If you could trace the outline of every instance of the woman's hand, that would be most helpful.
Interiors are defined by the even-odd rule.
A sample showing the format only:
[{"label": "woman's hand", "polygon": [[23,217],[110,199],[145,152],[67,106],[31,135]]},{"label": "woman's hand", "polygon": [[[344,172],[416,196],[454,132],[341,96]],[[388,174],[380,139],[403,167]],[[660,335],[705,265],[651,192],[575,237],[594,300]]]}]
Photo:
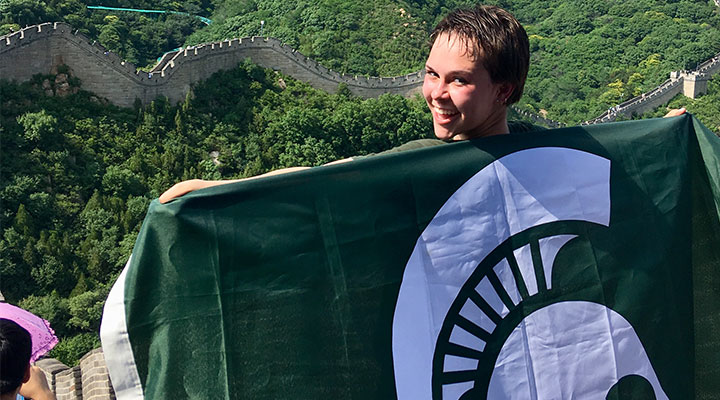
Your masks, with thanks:
[{"label": "woman's hand", "polygon": [[38,366],[31,366],[30,368],[28,381],[22,384],[19,390],[19,394],[26,398],[36,400],[55,400],[56,398],[54,394],[50,389],[43,371]]},{"label": "woman's hand", "polygon": [[666,118],[678,116],[682,115],[686,113],[686,110],[683,106],[682,108],[676,109],[672,109],[662,118]]}]

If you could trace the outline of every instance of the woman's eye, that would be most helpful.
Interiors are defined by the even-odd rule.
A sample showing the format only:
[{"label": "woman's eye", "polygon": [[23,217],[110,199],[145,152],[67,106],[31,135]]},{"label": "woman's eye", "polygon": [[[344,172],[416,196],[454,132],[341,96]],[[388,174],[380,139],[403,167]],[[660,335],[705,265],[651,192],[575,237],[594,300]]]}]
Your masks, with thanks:
[{"label": "woman's eye", "polygon": [[426,74],[434,77],[438,77],[438,74],[436,72],[428,70],[426,70]]},{"label": "woman's eye", "polygon": [[453,81],[454,83],[459,84],[465,84],[468,82],[465,79],[461,78],[455,78]]}]

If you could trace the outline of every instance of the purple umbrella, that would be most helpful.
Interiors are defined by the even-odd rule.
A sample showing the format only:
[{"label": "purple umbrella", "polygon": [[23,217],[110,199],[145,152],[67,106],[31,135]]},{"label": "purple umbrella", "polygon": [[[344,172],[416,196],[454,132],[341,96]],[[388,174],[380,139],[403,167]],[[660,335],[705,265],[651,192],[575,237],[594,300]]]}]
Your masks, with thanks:
[{"label": "purple umbrella", "polygon": [[18,307],[5,303],[0,302],[0,318],[12,320],[27,330],[30,334],[32,341],[32,352],[30,362],[32,363],[52,349],[58,342],[58,338],[55,336],[54,331],[50,326],[49,322],[44,319]]}]

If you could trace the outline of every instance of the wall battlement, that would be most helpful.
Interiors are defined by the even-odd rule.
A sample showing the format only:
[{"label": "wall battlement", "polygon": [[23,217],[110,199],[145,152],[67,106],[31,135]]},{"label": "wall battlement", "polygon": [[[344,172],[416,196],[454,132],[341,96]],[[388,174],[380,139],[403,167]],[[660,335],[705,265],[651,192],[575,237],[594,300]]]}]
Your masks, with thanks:
[{"label": "wall battlement", "polygon": [[78,366],[70,368],[56,359],[41,359],[35,363],[45,374],[51,390],[55,393],[57,400],[103,400],[116,399],[110,380],[102,350],[98,348],[91,351],[82,357]]},{"label": "wall battlement", "polygon": [[31,41],[46,37],[47,36],[54,33],[55,25],[58,23],[42,23],[44,24],[35,25],[22,29],[19,31],[3,36],[0,42],[0,55],[4,52],[27,43]]}]

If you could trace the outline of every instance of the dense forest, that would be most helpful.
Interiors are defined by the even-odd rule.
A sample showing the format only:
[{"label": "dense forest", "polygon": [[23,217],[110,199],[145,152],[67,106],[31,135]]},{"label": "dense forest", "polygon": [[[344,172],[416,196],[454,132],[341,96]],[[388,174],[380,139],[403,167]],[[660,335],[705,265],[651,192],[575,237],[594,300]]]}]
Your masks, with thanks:
[{"label": "dense forest", "polygon": [[[130,253],[149,202],[175,182],[191,178],[230,178],[251,176],[284,166],[317,165],[341,158],[380,151],[432,133],[430,116],[422,99],[386,95],[368,101],[351,96],[345,87],[332,96],[288,77],[247,63],[219,73],[193,87],[193,93],[177,105],[162,99],[130,109],[118,108],[82,89],[82,82],[63,68],[25,83],[0,82],[0,289],[7,300],[48,318],[62,340],[51,355],[70,365],[99,343],[97,334],[104,298]],[[366,3],[335,0],[282,2],[275,0],[195,0],[187,2],[107,0],[100,3],[77,0],[0,0],[0,35],[39,22],[64,20],[141,68],[151,67],[162,53],[184,45],[259,34],[277,37],[336,71],[379,76],[397,75],[422,69],[427,52],[427,33],[448,10],[469,2],[453,1],[380,0]],[[720,12],[711,0],[608,1],[564,0],[489,0],[513,12],[529,31],[533,64],[520,108],[546,113],[548,117],[571,125],[595,117],[609,107],[664,82],[671,70],[690,68],[720,51]],[[720,78],[710,82],[709,94],[692,101],[680,95],[669,106],[685,106],[715,132],[720,132]],[[209,26],[189,16],[89,10],[86,5],[180,11],[213,19]],[[63,80],[73,87],[62,97],[55,86]],[[664,108],[643,117],[663,115]]]},{"label": "dense forest", "polygon": [[693,68],[720,51],[720,11],[712,1],[651,1],[647,0],[621,1],[556,1],[543,2],[524,1],[528,6],[517,12],[518,18],[526,24],[531,43],[532,63],[523,104],[531,110],[546,110],[549,118],[572,124],[576,124],[599,115],[610,107],[650,90],[667,79],[670,71]]},{"label": "dense forest", "polygon": [[355,155],[381,151],[432,132],[424,102],[391,94],[367,100],[351,97],[346,89],[332,95],[313,89],[307,85],[247,63],[231,71],[219,72],[195,88],[195,96],[175,106],[160,99],[143,108],[123,109],[104,103],[83,90],[65,97],[46,96],[41,82],[55,80],[55,76],[37,76],[34,81],[19,84],[0,82],[0,123],[2,199],[0,254],[1,291],[8,300],[48,318],[63,340],[51,354],[70,364],[98,344],[97,333],[104,299],[129,255],[149,202],[178,180],[201,177],[208,179],[251,176],[278,168],[297,165],[312,166]]}]

